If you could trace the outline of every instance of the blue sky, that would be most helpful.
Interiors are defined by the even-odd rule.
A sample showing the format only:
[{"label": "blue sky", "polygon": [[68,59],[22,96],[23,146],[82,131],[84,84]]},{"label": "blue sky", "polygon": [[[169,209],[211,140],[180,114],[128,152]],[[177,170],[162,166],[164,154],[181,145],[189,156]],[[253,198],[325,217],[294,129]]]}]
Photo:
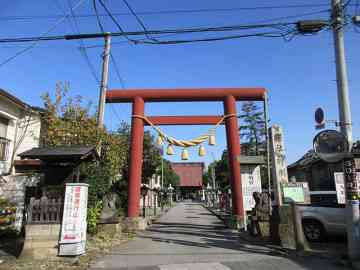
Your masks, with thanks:
[{"label": "blue sky", "polygon": [[[119,38],[113,38],[112,52],[115,58],[126,88],[217,87],[265,87],[269,92],[270,102],[269,106],[271,123],[281,125],[284,130],[288,161],[290,163],[298,159],[311,147],[313,137],[317,132],[314,128],[313,112],[319,105],[324,108],[327,119],[336,120],[338,115],[336,89],[334,55],[332,33],[326,31],[313,36],[297,36],[290,43],[274,38],[252,38],[208,43],[164,46],[158,45],[132,45]],[[44,42],[0,68],[0,87],[7,90],[32,105],[42,106],[40,95],[46,91],[54,92],[56,81],[70,81],[72,95],[79,95],[97,104],[98,94],[98,86],[81,55],[78,41]],[[146,25],[150,29],[202,26],[216,26],[255,23],[274,18],[295,15],[327,9],[327,6],[316,7],[257,10],[238,10],[231,12],[184,13],[141,16]],[[62,14],[62,10],[68,10],[67,1],[33,1],[19,0],[3,2],[0,14],[1,26],[0,37],[38,36],[55,24],[56,19],[4,20],[7,16],[32,16]],[[129,2],[137,12],[148,11],[271,6],[283,6],[285,1],[250,1],[246,2],[232,1],[145,1],[135,0]],[[350,24],[346,29],[346,55],[348,67],[354,138],[359,138],[360,92],[360,77],[358,73],[360,61],[359,46],[360,34],[355,32]],[[162,104],[155,103],[146,105],[146,113],[157,115],[223,114],[223,109],[221,103],[194,103]],[[106,105],[105,120],[107,127],[113,129],[117,127],[120,120],[130,121],[130,104]],[[212,161],[211,151],[218,159],[226,145],[224,128],[220,127],[217,133],[217,147],[207,147],[208,155],[204,158],[197,157],[196,150],[190,152],[191,161]],[[181,127],[164,127],[165,132],[182,139],[190,139],[206,131],[210,127]],[[96,32],[98,29],[95,17],[76,19],[81,32]],[[116,17],[125,30],[141,30],[133,16],[126,15]],[[0,62],[22,49],[24,45],[2,45],[0,47]],[[102,47],[88,48],[91,61],[100,74]],[[68,19],[50,33],[57,35],[74,33]],[[112,12],[129,12],[121,1],[107,0],[106,3]],[[327,19],[330,15],[325,12],[316,15],[285,19],[279,19],[274,22],[292,22],[302,19],[318,18]],[[78,14],[93,14],[92,1],[87,0],[74,12]],[[331,0],[304,1],[293,0],[286,1],[286,5],[309,4],[329,4]],[[109,85],[112,89],[121,87],[112,65],[111,65]],[[118,31],[108,18],[102,17],[106,31]],[[102,40],[86,41],[87,45],[102,45]],[[180,148],[171,160],[180,161]],[[79,0],[69,0],[74,6]],[[354,15],[354,8],[350,7],[349,13]],[[99,4],[100,13],[104,13]]]}]

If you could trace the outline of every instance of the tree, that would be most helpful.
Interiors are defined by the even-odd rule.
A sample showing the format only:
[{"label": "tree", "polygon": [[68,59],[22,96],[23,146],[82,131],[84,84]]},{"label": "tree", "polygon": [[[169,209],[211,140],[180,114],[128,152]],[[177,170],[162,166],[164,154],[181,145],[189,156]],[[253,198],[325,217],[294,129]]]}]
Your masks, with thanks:
[{"label": "tree", "polygon": [[220,160],[213,161],[213,162],[209,164],[208,168],[204,175],[204,184],[206,187],[209,183],[211,187],[213,187],[212,170],[216,171],[215,172],[215,180],[216,186],[222,189],[227,187],[230,183],[229,167],[227,150],[224,150],[224,151]]},{"label": "tree", "polygon": [[224,150],[221,158],[216,164],[215,169],[216,182],[220,188],[224,188],[230,185],[230,180],[229,163],[228,154],[227,150]]},{"label": "tree", "polygon": [[180,178],[171,167],[171,162],[167,160],[164,159],[163,169],[164,177],[164,187],[169,187],[170,183],[172,187],[178,187],[180,184]]},{"label": "tree", "polygon": [[42,131],[40,140],[44,146],[69,146],[73,145],[92,146],[98,147],[101,141],[101,148],[100,161],[95,163],[85,164],[81,165],[81,176],[89,185],[89,207],[95,205],[97,200],[101,200],[106,193],[115,185],[120,181],[125,179],[120,178],[120,172],[126,164],[127,148],[126,138],[120,134],[107,131],[106,129],[98,129],[96,121],[96,110],[93,109],[91,103],[85,105],[80,96],[74,98],[68,96],[69,84],[56,83],[55,97],[53,98],[47,93],[42,96],[46,112],[44,113],[42,121],[45,128]]},{"label": "tree", "polygon": [[143,184],[144,183],[148,183],[149,181],[157,171],[157,169],[161,164],[161,151],[156,145],[154,137],[153,137],[149,131],[148,131],[144,133],[143,158],[142,179]]},{"label": "tree", "polygon": [[239,118],[242,119],[244,124],[240,126],[239,130],[240,132],[240,137],[245,139],[248,144],[248,151],[247,155],[259,155],[259,146],[263,143],[265,134],[265,125],[263,117],[263,113],[255,102],[251,101],[247,101],[242,104],[242,113]]}]

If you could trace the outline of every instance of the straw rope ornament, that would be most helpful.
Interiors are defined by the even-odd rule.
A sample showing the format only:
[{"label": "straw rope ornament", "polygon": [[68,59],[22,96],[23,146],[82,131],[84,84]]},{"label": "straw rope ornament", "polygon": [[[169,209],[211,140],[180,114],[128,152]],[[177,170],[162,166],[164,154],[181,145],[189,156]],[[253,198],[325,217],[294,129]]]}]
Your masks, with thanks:
[{"label": "straw rope ornament", "polygon": [[[188,153],[186,148],[196,146],[208,141],[210,146],[216,144],[215,138],[216,128],[226,119],[230,117],[236,116],[236,114],[229,114],[223,116],[208,132],[193,139],[189,140],[180,140],[170,136],[166,134],[158,127],[153,124],[146,116],[136,115],[132,115],[132,117],[141,119],[147,123],[158,133],[157,144],[161,146],[164,142],[168,142],[167,153],[169,155],[174,155],[174,150],[171,146],[183,147],[182,157],[183,161],[188,159]],[[199,155],[204,157],[205,153],[205,148],[201,145],[199,149]]]}]

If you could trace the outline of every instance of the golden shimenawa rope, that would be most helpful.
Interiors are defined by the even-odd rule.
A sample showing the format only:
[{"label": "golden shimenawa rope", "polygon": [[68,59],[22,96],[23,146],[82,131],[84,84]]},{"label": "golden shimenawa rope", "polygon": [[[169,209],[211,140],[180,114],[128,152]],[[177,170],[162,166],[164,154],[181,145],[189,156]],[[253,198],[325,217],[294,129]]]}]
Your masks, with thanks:
[{"label": "golden shimenawa rope", "polygon": [[169,144],[181,147],[189,147],[198,145],[209,139],[210,136],[214,134],[217,127],[227,118],[232,117],[237,115],[235,114],[227,114],[229,115],[224,115],[215,125],[214,127],[210,129],[208,133],[195,138],[190,140],[179,140],[174,138],[167,135],[159,128],[154,125],[146,116],[136,115],[132,115],[132,117],[139,118],[143,120],[149,124],[152,128],[154,128],[162,139],[168,142]]}]

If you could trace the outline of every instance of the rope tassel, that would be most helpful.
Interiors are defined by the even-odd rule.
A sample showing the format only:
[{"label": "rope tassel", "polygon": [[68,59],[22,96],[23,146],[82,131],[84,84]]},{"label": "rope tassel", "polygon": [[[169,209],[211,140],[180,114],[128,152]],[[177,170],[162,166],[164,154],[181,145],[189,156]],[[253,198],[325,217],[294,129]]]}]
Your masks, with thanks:
[{"label": "rope tassel", "polygon": [[157,138],[157,142],[156,140],[157,145],[161,146],[163,143],[163,139],[161,135],[160,134]]},{"label": "rope tassel", "polygon": [[169,155],[174,155],[174,153],[175,153],[173,148],[171,144],[170,143],[167,147],[167,149],[166,154]]},{"label": "rope tassel", "polygon": [[206,155],[206,150],[204,146],[202,145],[200,145],[198,154],[199,154],[200,157],[202,157]]},{"label": "rope tassel", "polygon": [[184,160],[188,160],[189,158],[189,154],[187,149],[185,148],[184,148],[181,155],[181,159]]}]

